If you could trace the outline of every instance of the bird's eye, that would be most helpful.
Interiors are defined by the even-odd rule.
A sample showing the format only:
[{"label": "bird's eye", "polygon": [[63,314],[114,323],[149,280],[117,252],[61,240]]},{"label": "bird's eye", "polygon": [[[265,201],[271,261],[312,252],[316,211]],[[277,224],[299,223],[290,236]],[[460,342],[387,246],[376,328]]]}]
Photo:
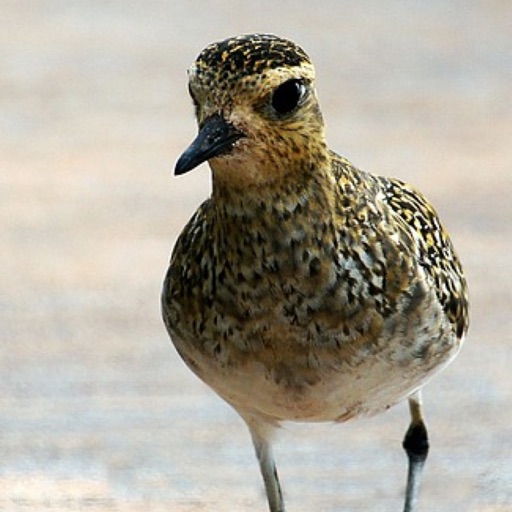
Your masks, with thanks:
[{"label": "bird's eye", "polygon": [[271,103],[274,110],[279,114],[287,114],[293,111],[299,104],[305,93],[305,86],[299,79],[290,79],[277,87],[272,96]]}]

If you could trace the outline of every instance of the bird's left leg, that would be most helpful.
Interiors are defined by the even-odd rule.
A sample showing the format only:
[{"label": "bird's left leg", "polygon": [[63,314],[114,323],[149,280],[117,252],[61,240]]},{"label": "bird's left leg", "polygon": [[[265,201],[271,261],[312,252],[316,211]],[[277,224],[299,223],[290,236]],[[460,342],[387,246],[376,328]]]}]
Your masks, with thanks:
[{"label": "bird's left leg", "polygon": [[404,438],[402,445],[406,452],[408,457],[408,470],[404,508],[404,512],[416,512],[420,485],[423,468],[428,454],[429,446],[427,431],[423,417],[421,399],[421,391],[418,391],[409,397],[409,405],[411,417],[411,422]]},{"label": "bird's left leg", "polygon": [[249,428],[251,434],[254,447],[264,482],[270,512],[285,512],[285,507],[280,484],[274,460],[271,443],[271,437],[275,427],[259,420],[248,418],[244,418]]}]

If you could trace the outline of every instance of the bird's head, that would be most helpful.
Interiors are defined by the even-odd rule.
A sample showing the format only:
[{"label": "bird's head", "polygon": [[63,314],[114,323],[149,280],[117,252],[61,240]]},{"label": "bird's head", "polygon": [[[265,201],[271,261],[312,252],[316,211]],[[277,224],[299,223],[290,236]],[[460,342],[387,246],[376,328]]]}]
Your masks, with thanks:
[{"label": "bird's head", "polygon": [[324,137],[324,126],[314,86],[314,68],[307,54],[293,42],[271,35],[254,34],[235,37],[207,46],[199,55],[189,70],[189,90],[194,104],[199,130],[197,137],[181,156],[176,165],[175,174],[186,173],[205,161],[209,161],[215,180],[226,182],[233,186],[242,187],[275,181],[290,173],[309,170],[319,165],[328,155]]}]

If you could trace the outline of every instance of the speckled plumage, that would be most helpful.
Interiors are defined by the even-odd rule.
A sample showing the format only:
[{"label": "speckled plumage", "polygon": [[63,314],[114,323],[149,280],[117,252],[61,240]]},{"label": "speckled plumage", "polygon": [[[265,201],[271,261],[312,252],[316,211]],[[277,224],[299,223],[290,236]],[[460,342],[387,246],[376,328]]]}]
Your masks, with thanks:
[{"label": "speckled plumage", "polygon": [[[212,170],[213,191],[184,229],[175,246],[162,295],[163,317],[175,346],[189,367],[237,410],[250,427],[260,461],[272,512],[284,509],[280,493],[265,470],[258,444],[267,442],[269,428],[283,421],[340,421],[381,411],[412,395],[456,355],[468,323],[466,286],[461,265],[434,209],[420,193],[405,183],[360,171],[326,146],[323,122],[314,87],[314,69],[307,55],[295,44],[275,36],[249,34],[210,45],[199,56],[189,72],[191,93],[202,132],[221,122],[232,138],[224,136],[222,148],[206,154]],[[296,107],[284,114],[274,107],[277,89],[286,82],[298,99]],[[212,145],[213,135],[203,139],[201,148]]]}]

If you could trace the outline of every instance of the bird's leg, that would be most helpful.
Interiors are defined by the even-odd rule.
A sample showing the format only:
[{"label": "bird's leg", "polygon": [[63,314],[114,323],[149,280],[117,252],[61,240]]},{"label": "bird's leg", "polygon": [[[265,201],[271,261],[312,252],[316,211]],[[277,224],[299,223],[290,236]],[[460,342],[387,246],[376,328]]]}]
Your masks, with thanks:
[{"label": "bird's leg", "polygon": [[254,447],[259,464],[261,473],[264,481],[270,512],[285,512],[285,508],[278,476],[274,460],[270,438],[274,427],[266,424],[262,424],[261,421],[253,421],[246,419],[251,434]]},{"label": "bird's leg", "polygon": [[409,405],[411,417],[411,422],[404,438],[402,445],[406,452],[408,457],[408,471],[405,497],[404,512],[416,512],[420,485],[423,467],[427,457],[429,446],[427,431],[423,418],[421,400],[421,391],[418,391],[409,398]]}]

